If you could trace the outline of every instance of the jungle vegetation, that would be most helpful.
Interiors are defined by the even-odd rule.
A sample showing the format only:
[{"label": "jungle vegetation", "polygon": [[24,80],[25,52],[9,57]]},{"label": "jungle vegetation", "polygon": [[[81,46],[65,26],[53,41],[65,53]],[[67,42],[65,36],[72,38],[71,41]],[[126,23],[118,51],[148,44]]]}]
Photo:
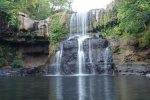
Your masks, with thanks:
[{"label": "jungle vegetation", "polygon": [[[49,40],[52,45],[54,49],[53,52],[55,49],[55,45],[58,41],[61,36],[67,34],[67,32],[64,24],[60,25],[59,23],[59,20],[61,16],[57,15],[57,13],[67,11],[65,12],[70,12],[71,10],[71,6],[72,0],[0,0],[0,32],[2,28],[8,29],[12,27],[16,27],[17,29],[17,26],[19,23],[17,19],[18,13],[18,12],[22,12],[30,16],[30,18],[40,20],[47,19],[45,18],[51,17],[52,19],[51,25],[50,26],[51,34],[49,38]],[[0,43],[0,67],[2,66],[9,65],[13,67],[20,67],[23,65],[21,64],[22,58],[22,54],[19,53],[17,49],[18,49],[17,46],[12,46],[8,44]],[[15,39],[15,37],[18,32],[18,30],[16,31],[12,31],[12,34],[7,36],[14,37]],[[28,31],[23,33],[25,33],[25,36],[30,36],[32,32]],[[6,33],[1,33],[0,35],[2,35]],[[8,28],[5,28],[6,27]]]},{"label": "jungle vegetation", "polygon": [[100,23],[99,21],[100,29],[100,33],[101,33],[105,36],[109,37],[109,36],[114,38],[117,39],[124,37],[127,37],[131,39],[137,38],[139,42],[139,49],[145,48],[149,48],[150,46],[150,5],[150,1],[148,0],[115,0],[109,5],[108,5],[106,13],[100,15]]},{"label": "jungle vegetation", "polygon": [[[97,24],[99,28],[98,32],[105,36],[109,38],[110,37],[116,39],[122,38],[123,37],[127,37],[131,39],[137,38],[139,42],[139,46],[138,44],[139,49],[148,48],[150,47],[150,0],[114,0],[107,8],[106,12],[100,15],[100,20],[98,23],[94,23],[93,27],[97,27]],[[8,23],[12,26],[16,27],[18,23],[17,18],[18,11],[23,12],[29,15],[31,18],[36,19],[44,19],[51,16],[52,20],[52,24],[50,27],[51,30],[50,41],[54,46],[59,40],[59,38],[67,34],[67,30],[64,26],[66,25],[59,25],[58,22],[60,16],[54,14],[65,11],[72,11],[71,5],[72,1],[73,0],[0,0],[0,26],[3,24],[8,24]],[[12,60],[11,64],[18,67],[21,65],[15,65],[19,59],[19,62],[21,58],[17,52],[16,54],[2,53],[0,52],[0,66],[5,65],[7,62],[7,58],[6,60],[7,55],[18,55]],[[0,44],[0,51],[2,51],[4,51],[2,50],[7,48],[3,48],[4,44]],[[8,49],[7,50],[11,51],[15,49]]]},{"label": "jungle vegetation", "polygon": [[[150,38],[150,5],[150,1],[148,0],[115,0],[111,3],[107,9],[106,13],[100,15],[100,19],[99,23],[93,23],[96,24],[92,26],[94,26],[99,25],[100,29],[100,32],[103,32],[103,35],[110,36],[110,35],[114,37],[115,38],[126,35],[136,36],[138,38],[139,42],[139,47],[143,48],[144,47],[148,46],[149,48]],[[38,19],[44,19],[50,16],[52,16],[59,12],[66,11],[70,11],[72,10],[71,6],[72,0],[0,0],[0,12],[1,16],[5,14],[5,19],[2,19],[3,23],[8,23],[15,26],[17,23],[17,15],[18,11],[24,12],[24,13],[28,14],[31,18]],[[58,24],[58,28],[57,26],[53,27],[57,30],[56,28],[61,29]],[[58,35],[54,36],[57,37],[61,37]],[[51,32],[54,33],[54,31]],[[51,17],[54,18],[56,17]]]}]

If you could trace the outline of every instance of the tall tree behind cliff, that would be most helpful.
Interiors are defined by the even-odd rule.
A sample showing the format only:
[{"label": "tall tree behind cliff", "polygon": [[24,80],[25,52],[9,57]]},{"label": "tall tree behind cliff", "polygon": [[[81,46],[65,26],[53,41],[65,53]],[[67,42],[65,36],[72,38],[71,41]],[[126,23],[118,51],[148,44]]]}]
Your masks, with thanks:
[{"label": "tall tree behind cliff", "polygon": [[23,10],[22,8],[22,11],[30,15],[35,18],[44,19],[48,17],[53,14],[66,10],[69,10],[71,7],[71,2],[72,4],[71,0],[23,0],[25,1],[20,0],[20,3],[21,1],[23,5],[21,6],[25,5],[24,8]]},{"label": "tall tree behind cliff", "polygon": [[[40,19],[44,19],[56,13],[66,10],[70,10],[71,8],[71,6],[72,0],[0,0],[0,13],[4,12],[5,13],[9,15],[10,15],[8,19],[7,18],[7,23],[9,23],[14,26],[17,24],[17,17],[18,11],[19,11],[23,12],[27,14],[32,18]],[[5,18],[4,16],[3,19]]]}]

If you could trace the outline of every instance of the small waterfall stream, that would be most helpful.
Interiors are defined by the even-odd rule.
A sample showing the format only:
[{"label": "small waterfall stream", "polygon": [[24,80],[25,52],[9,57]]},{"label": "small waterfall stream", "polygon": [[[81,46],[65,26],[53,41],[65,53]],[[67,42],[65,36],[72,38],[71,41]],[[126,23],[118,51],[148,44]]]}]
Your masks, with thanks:
[{"label": "small waterfall stream", "polygon": [[78,39],[78,63],[79,73],[77,74],[85,74],[85,59],[83,47],[83,42],[86,38],[90,38],[88,37],[90,36],[86,35],[81,37]]},{"label": "small waterfall stream", "polygon": [[108,73],[107,68],[108,70],[108,64],[109,52],[109,47],[106,47],[105,51],[104,52],[104,74],[107,75]]},{"label": "small waterfall stream", "polygon": [[56,75],[60,75],[61,69],[60,71],[61,61],[63,49],[63,45],[61,43],[60,48],[60,50],[56,52],[56,68],[55,73]]},{"label": "small waterfall stream", "polygon": [[70,23],[70,37],[74,36],[75,35],[79,35],[78,40],[78,63],[77,65],[78,69],[78,73],[76,74],[81,74],[85,73],[85,59],[83,47],[83,42],[86,38],[90,38],[89,37],[87,34],[86,36],[87,32],[86,28],[88,27],[87,20],[87,13],[76,13],[72,14],[72,15]]},{"label": "small waterfall stream", "polygon": [[88,26],[87,16],[87,12],[83,13],[73,13],[70,20],[70,36],[78,35],[82,36],[86,35]]},{"label": "small waterfall stream", "polygon": [[89,55],[88,53],[89,57],[89,64],[90,62],[92,69],[91,67],[92,73],[93,74],[95,74],[95,72],[92,59],[92,51],[91,40],[89,40]]}]

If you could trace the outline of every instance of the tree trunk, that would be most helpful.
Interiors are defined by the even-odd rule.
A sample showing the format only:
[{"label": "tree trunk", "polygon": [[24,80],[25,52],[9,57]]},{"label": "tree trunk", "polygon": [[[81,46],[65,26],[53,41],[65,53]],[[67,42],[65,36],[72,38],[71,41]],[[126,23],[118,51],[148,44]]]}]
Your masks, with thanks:
[{"label": "tree trunk", "polygon": [[146,31],[147,29],[145,22],[143,22],[143,25],[144,27]]},{"label": "tree trunk", "polygon": [[40,0],[37,2],[39,3],[38,12],[40,11],[41,4]]}]

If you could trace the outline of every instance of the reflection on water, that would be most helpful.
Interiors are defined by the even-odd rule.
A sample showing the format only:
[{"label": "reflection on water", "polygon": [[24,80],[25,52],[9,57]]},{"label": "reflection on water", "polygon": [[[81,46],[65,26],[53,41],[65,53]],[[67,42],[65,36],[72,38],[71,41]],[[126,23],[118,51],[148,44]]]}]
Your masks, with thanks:
[{"label": "reflection on water", "polygon": [[150,90],[150,78],[143,77],[139,76],[114,76],[116,77],[110,76],[46,76],[48,77],[43,76],[41,77],[22,77],[4,78],[0,78],[0,100],[150,100],[150,94],[149,96]]},{"label": "reflection on water", "polygon": [[57,86],[56,91],[56,96],[57,100],[63,100],[62,89],[63,91],[62,78],[63,77],[60,77],[56,79],[56,88]]},{"label": "reflection on water", "polygon": [[85,100],[86,95],[85,86],[86,86],[85,83],[85,77],[83,77],[79,76],[78,79],[78,91],[79,95],[78,93],[79,97],[78,96],[79,99],[77,100]]},{"label": "reflection on water", "polygon": [[106,76],[104,76],[104,95],[106,99],[107,100],[112,100],[112,97],[110,95],[110,91],[109,93],[110,87],[108,80],[108,77]]},{"label": "reflection on water", "polygon": [[90,100],[95,100],[93,99],[94,93],[94,86],[95,82],[94,81],[94,76],[92,79],[90,76],[89,81],[90,86],[89,84],[90,87],[89,90],[90,92],[89,97],[90,95]]}]

